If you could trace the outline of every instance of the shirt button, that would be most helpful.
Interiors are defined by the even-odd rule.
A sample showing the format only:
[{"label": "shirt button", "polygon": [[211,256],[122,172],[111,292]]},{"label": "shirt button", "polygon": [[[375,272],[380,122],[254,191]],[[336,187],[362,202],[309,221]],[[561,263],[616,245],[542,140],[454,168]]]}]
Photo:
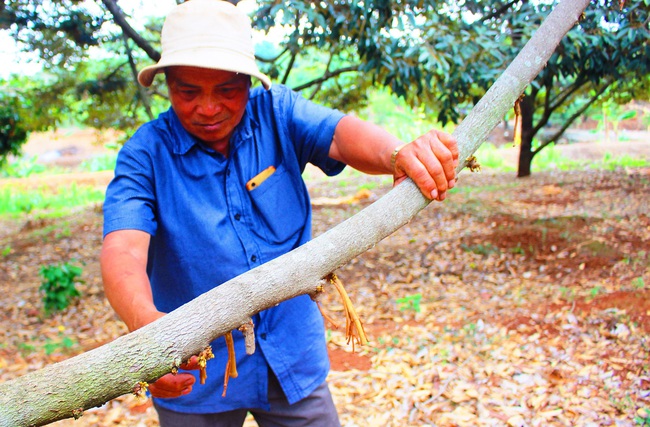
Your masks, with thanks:
[{"label": "shirt button", "polygon": [[238,213],[234,215],[235,220],[239,221],[241,218],[241,214]]},{"label": "shirt button", "polygon": [[262,333],[261,335],[260,333],[260,337],[262,340],[266,340],[267,339],[267,335],[266,333]]},{"label": "shirt button", "polygon": [[256,262],[257,260],[257,259],[256,255],[252,255],[250,259],[252,263],[253,262]]}]

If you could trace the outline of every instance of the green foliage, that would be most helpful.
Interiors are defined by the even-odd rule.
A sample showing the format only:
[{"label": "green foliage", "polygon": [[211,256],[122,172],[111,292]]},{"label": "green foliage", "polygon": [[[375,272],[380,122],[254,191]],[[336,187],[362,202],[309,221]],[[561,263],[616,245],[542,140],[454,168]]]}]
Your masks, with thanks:
[{"label": "green foliage", "polygon": [[632,280],[632,286],[636,289],[640,289],[640,290],[645,288],[645,283],[643,277],[638,277]]},{"label": "green foliage", "polygon": [[418,22],[429,24],[431,18],[435,18],[437,8],[432,4],[423,5],[417,1],[407,1],[394,4],[376,0],[361,3],[349,1],[337,2],[258,2],[258,9],[253,15],[254,26],[263,31],[282,26],[287,29],[286,36],[276,50],[277,54],[262,65],[271,76],[281,76],[281,82],[288,82],[291,76],[314,50],[322,52],[320,62],[320,75],[301,85],[305,87],[314,87],[325,94],[322,99],[329,99],[333,93],[336,97],[330,105],[349,111],[361,101],[370,86],[383,86],[415,105],[421,96],[429,96],[425,81],[430,81],[436,70],[423,67],[420,61],[422,41],[417,37],[421,29]]},{"label": "green foliage", "polygon": [[395,299],[397,303],[400,311],[404,311],[411,310],[417,313],[421,312],[421,307],[420,305],[422,297],[423,296],[419,293],[411,295]]},{"label": "green foliage", "polygon": [[28,130],[19,113],[19,97],[12,94],[4,88],[0,88],[0,168],[6,161],[6,156],[9,154],[18,155],[20,151],[20,147],[26,142],[28,134]]},{"label": "green foliage", "polygon": [[[398,97],[386,89],[371,89],[366,92],[367,101],[367,106],[358,112],[359,117],[377,124],[403,141],[410,141],[421,135],[432,128],[440,129],[444,127],[434,118],[427,115],[423,107],[413,107],[407,104],[404,99]],[[453,131],[453,126],[449,125],[445,130],[450,132]]]},{"label": "green foliage", "polygon": [[43,301],[45,312],[49,314],[56,311],[60,311],[66,309],[70,304],[72,299],[81,295],[74,285],[77,283],[84,283],[80,278],[83,271],[81,267],[73,265],[69,263],[62,263],[57,265],[53,264],[48,266],[41,266],[39,273],[43,279],[43,281],[39,289],[44,294]]},{"label": "green foliage", "polygon": [[526,253],[525,249],[521,247],[520,243],[517,243],[519,244],[515,247],[510,249],[509,252],[514,254],[525,255]]},{"label": "green foliage", "polygon": [[[7,84],[22,93],[25,100],[32,104],[30,108],[24,110],[28,115],[19,114],[20,118],[32,120],[31,126],[25,126],[28,131],[36,130],[34,125],[41,129],[56,127],[66,122],[100,129],[111,128],[124,130],[128,136],[134,129],[167,107],[164,91],[158,91],[163,102],[159,103],[149,99],[149,95],[136,84],[135,77],[140,62],[150,62],[120,30],[112,21],[112,15],[105,10],[106,6],[73,0],[7,0],[0,10],[0,29],[8,29],[24,51],[36,56],[43,66],[43,71],[28,78],[14,75]],[[160,25],[139,17],[136,25],[144,34],[151,29],[160,30]]]},{"label": "green foliage", "polygon": [[46,355],[51,355],[57,352],[68,353],[77,345],[77,341],[70,337],[65,334],[65,328],[61,326],[59,328],[57,339],[47,339],[43,345],[43,349]]},{"label": "green foliage", "polygon": [[[102,14],[94,14],[83,2],[71,1],[56,2],[48,0],[10,0],[4,2],[3,7],[0,11],[1,28],[9,28],[19,36],[42,58],[48,60],[48,66],[59,67],[69,66],[84,59],[84,53],[89,47],[98,45],[101,37],[100,30],[104,20]],[[28,31],[33,28],[38,31]]]},{"label": "green foliage", "polygon": [[100,156],[94,157],[92,159],[85,161],[81,164],[81,170],[89,172],[96,172],[101,171],[114,170],[116,165],[117,155],[115,152],[110,154],[105,154]]},{"label": "green foliage", "polygon": [[[562,154],[562,150],[554,144],[550,144],[534,158],[532,166],[535,171],[564,170],[573,170],[586,167],[594,169],[598,169],[615,170],[623,168],[637,168],[650,166],[650,160],[639,157],[635,157],[628,155],[615,155],[611,153],[605,153],[601,159],[596,161],[576,160],[567,157]],[[475,155],[483,171],[490,172],[509,172],[514,171],[516,167],[514,163],[507,159],[513,157],[507,152],[512,150],[513,146],[503,146],[497,147],[490,143],[485,143],[480,146]]]},{"label": "green foliage", "polygon": [[[258,31],[281,34],[280,41],[270,37],[256,50],[263,70],[279,83],[286,83],[310,98],[345,111],[356,111],[371,105],[370,88],[385,88],[419,112],[423,126],[432,118],[443,124],[458,122],[496,80],[555,5],[557,1],[529,2],[491,0],[387,2],[383,0],[322,2],[262,0],[251,16]],[[139,88],[134,77],[137,70],[158,59],[160,19],[121,16],[140,32],[141,40],[122,30],[104,4],[71,0],[6,0],[0,12],[0,28],[9,29],[27,52],[35,52],[44,64],[44,72],[30,81],[14,79],[9,85],[14,90],[20,89],[26,108],[17,112],[26,132],[42,126],[54,126],[66,120],[97,128],[119,128],[129,135],[137,126],[168,107],[163,79],[156,79],[151,89]],[[633,98],[643,100],[650,98],[648,33],[645,29],[649,13],[648,1],[593,1],[578,24],[572,29],[526,93],[520,176],[529,173],[530,163],[551,142],[556,141],[569,124],[604,97],[619,105]],[[550,122],[559,129],[542,139],[538,134]],[[4,115],[16,118],[14,106]]]},{"label": "green foliage", "polygon": [[494,144],[488,143],[483,143],[478,149],[475,154],[476,157],[481,165],[482,170],[504,171],[503,172],[516,170],[516,166],[511,162],[509,163],[504,155],[504,152],[508,147],[497,148]]},{"label": "green foliage", "polygon": [[[368,84],[387,88],[412,106],[420,107],[426,116],[435,116],[440,123],[457,122],[475,104],[517,54],[557,2],[509,2],[477,0],[459,3],[447,1],[430,2],[408,1],[393,3],[377,0],[360,3],[352,1],[312,3],[304,1],[282,2],[260,1],[254,16],[255,25],[263,32],[282,25],[288,32],[265,64],[270,75],[289,76],[313,49],[324,52],[316,62],[322,74],[335,82],[328,86],[317,77],[311,82],[316,88],[347,92],[351,106],[368,90]],[[521,176],[528,174],[532,158],[561,136],[566,127],[604,95],[619,104],[632,98],[648,99],[648,32],[637,30],[646,25],[648,18],[648,2],[618,2],[601,0],[591,3],[580,22],[565,38],[542,72],[526,92],[528,107],[525,112]],[[559,130],[533,147],[533,138],[552,120]]]},{"label": "green foliage", "polygon": [[549,144],[545,149],[535,156],[532,166],[534,170],[538,171],[551,170],[569,170],[578,166],[578,163],[566,157],[562,154],[561,150],[557,148],[555,144]]},{"label": "green foliage", "polygon": [[25,178],[45,171],[45,166],[39,163],[38,164],[38,157],[34,156],[27,159],[22,157],[12,162],[7,162],[4,167],[0,171],[0,177],[9,178],[7,177],[18,178]]},{"label": "green foliage", "polygon": [[78,186],[74,184],[62,187],[54,191],[47,187],[35,189],[26,190],[16,186],[9,186],[7,185],[0,187],[0,216],[6,215],[16,217],[29,213],[36,214],[41,217],[45,217],[60,216],[69,212],[73,209],[79,206],[86,206],[90,204],[102,202],[104,198],[104,191],[95,187],[87,186]]},{"label": "green foliage", "polygon": [[25,342],[19,342],[17,346],[21,354],[24,357],[36,351],[36,347],[32,344]]},{"label": "green foliage", "polygon": [[461,244],[461,248],[466,252],[471,252],[475,254],[486,256],[492,254],[496,254],[500,253],[499,247],[496,247],[489,243],[485,244],[485,245],[481,244],[469,245],[465,244]]},{"label": "green foliage", "polygon": [[650,426],[650,410],[645,409],[643,415],[635,415],[634,420],[635,424],[639,425],[640,426]]},{"label": "green foliage", "polygon": [[602,293],[603,289],[603,287],[601,286],[597,286],[589,290],[588,300],[596,298],[598,295]]},{"label": "green foliage", "polygon": [[624,168],[628,168],[645,167],[650,165],[650,161],[646,159],[628,155],[616,156],[609,152],[604,154],[601,165],[596,164],[592,164],[592,168],[593,167],[603,168],[609,170],[614,170]]},{"label": "green foliage", "polygon": [[43,351],[47,356],[57,353],[69,354],[79,343],[74,339],[65,334],[65,327],[59,325],[56,339],[47,338],[44,343],[37,342],[33,339],[29,342],[18,342],[17,347],[22,356],[25,357],[35,352]]},{"label": "green foliage", "polygon": [[572,302],[575,300],[576,294],[576,289],[563,286],[561,288],[560,286],[561,299],[562,299],[568,302]]}]

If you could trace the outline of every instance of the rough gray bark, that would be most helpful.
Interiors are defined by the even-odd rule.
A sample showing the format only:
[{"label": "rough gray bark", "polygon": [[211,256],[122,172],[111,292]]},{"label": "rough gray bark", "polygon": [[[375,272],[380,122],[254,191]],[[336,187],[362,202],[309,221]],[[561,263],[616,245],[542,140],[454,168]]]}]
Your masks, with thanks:
[{"label": "rough gray bark", "polygon": [[[131,393],[139,381],[151,382],[170,371],[192,355],[200,353],[214,339],[244,324],[256,313],[297,295],[316,293],[322,278],[367,250],[408,222],[429,203],[409,179],[379,200],[356,215],[294,251],[231,280],[143,328],[96,349],[7,382],[0,385],[0,426],[8,427],[42,425],[61,419],[80,415],[83,410],[98,406],[123,394]],[[459,144],[462,159],[472,155],[543,67],[563,36],[576,22],[590,0],[563,0],[552,12],[513,62],[454,132]],[[462,160],[458,172],[466,166]]]}]

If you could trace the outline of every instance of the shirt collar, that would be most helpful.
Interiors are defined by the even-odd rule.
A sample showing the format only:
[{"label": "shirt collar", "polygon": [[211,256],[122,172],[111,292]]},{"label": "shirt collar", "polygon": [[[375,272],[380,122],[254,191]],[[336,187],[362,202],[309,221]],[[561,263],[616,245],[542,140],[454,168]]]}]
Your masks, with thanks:
[{"label": "shirt collar", "polygon": [[[183,155],[190,151],[195,145],[200,145],[207,149],[199,140],[188,132],[182,125],[174,110],[170,107],[168,111],[170,119],[170,126],[172,130],[174,143],[173,150],[175,154]],[[250,104],[248,104],[245,112],[239,125],[236,127],[230,142],[231,144],[231,149],[234,149],[244,142],[252,137],[253,133],[253,129],[258,127],[259,123],[254,119],[250,113]]]}]

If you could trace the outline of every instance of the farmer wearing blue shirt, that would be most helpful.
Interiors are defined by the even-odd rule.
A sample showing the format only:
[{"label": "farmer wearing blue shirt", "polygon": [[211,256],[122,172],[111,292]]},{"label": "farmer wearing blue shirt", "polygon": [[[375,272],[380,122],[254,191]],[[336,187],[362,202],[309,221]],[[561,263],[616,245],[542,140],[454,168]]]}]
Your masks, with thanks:
[{"label": "farmer wearing blue shirt", "polygon": [[[368,173],[393,174],[396,184],[410,175],[426,197],[442,201],[454,183],[458,152],[453,137],[434,130],[406,145],[375,125],[310,102],[282,85],[273,85],[255,64],[250,21],[236,6],[222,0],[193,0],[177,6],[167,17],[162,33],[162,57],[158,63],[140,71],[139,82],[148,87],[157,73],[165,73],[172,108],[144,126],[125,144],[118,157],[115,176],[107,190],[101,267],[107,299],[132,332],[222,283],[306,243],[311,237],[311,211],[308,191],[300,175],[309,162],[333,176],[347,165]],[[193,359],[176,375],[167,374],[149,386],[162,426],[241,426],[250,411],[261,426],[339,426],[338,416],[325,380],[329,369],[322,316],[309,296],[300,296],[254,315],[256,352],[246,356],[242,333],[233,331],[239,376],[229,382],[226,397],[221,397],[227,356],[224,339],[211,343],[216,358],[207,363],[207,383],[195,386],[197,362]],[[253,76],[262,86],[251,87]]]}]

